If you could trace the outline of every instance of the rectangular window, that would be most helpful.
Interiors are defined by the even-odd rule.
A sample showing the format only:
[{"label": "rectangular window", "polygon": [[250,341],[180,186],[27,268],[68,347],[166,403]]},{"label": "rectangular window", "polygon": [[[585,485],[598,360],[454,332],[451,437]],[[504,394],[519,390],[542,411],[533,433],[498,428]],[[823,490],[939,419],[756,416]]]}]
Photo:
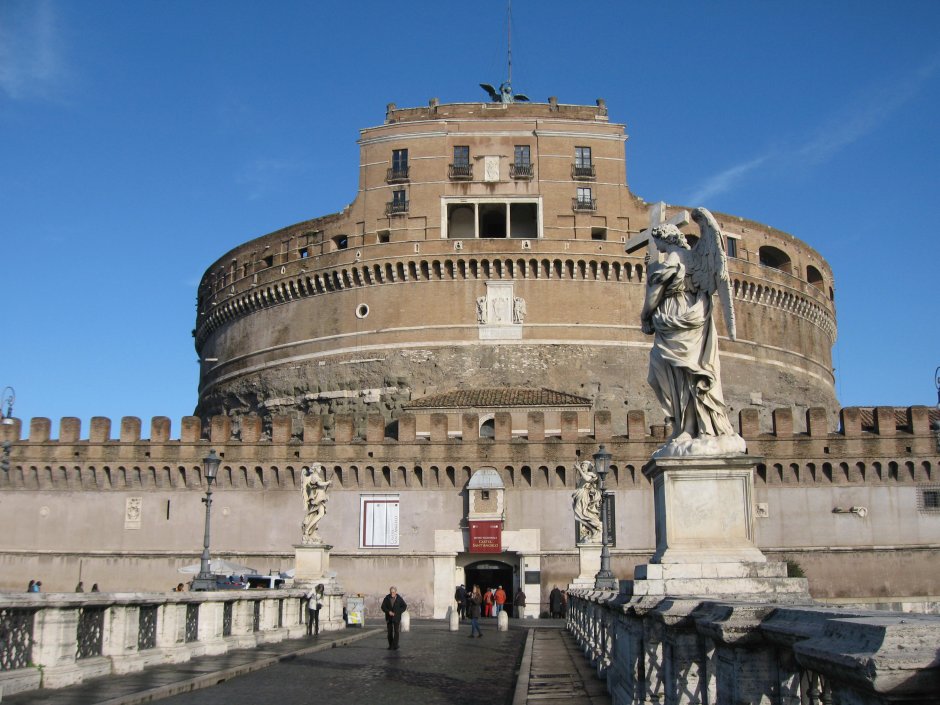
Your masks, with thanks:
[{"label": "rectangular window", "polygon": [[590,205],[592,198],[592,189],[589,187],[577,187],[577,199],[580,204],[585,204]]},{"label": "rectangular window", "polygon": [[592,166],[591,147],[575,147],[575,166],[581,168],[586,168]]},{"label": "rectangular window", "polygon": [[453,163],[456,166],[465,167],[469,165],[470,161],[469,156],[470,158],[469,146],[454,146]]},{"label": "rectangular window", "polygon": [[921,487],[917,488],[918,511],[930,513],[940,513],[940,486],[933,486]]},{"label": "rectangular window", "polygon": [[726,237],[727,247],[726,245],[727,250],[726,254],[730,257],[738,258],[737,245],[737,239],[730,237]]},{"label": "rectangular window", "polygon": [[398,189],[393,191],[393,204],[400,207],[404,205],[406,201],[406,191],[403,189]]},{"label": "rectangular window", "polygon": [[527,166],[531,164],[530,155],[530,145],[516,145],[514,149],[514,164],[517,166]]},{"label": "rectangular window", "polygon": [[408,149],[398,149],[392,151],[392,169],[396,172],[406,172],[408,167]]},{"label": "rectangular window", "polygon": [[387,548],[399,546],[399,494],[371,494],[369,495],[360,495],[360,548]]}]

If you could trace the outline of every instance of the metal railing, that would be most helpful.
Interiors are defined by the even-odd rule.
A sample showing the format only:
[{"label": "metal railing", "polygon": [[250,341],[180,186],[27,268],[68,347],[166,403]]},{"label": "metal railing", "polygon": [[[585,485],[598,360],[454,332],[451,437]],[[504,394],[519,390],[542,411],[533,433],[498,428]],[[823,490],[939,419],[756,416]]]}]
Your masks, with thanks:
[{"label": "metal railing", "polygon": [[449,171],[448,169],[449,178],[453,180],[472,180],[473,165],[468,163],[469,164],[449,164]]},{"label": "metal railing", "polygon": [[393,183],[407,181],[409,178],[409,166],[401,166],[399,167],[392,167],[387,169],[386,181],[389,183]]},{"label": "metal railing", "polygon": [[572,199],[572,208],[576,211],[586,211],[591,212],[596,210],[596,198],[582,198],[576,197]]},{"label": "metal railing", "polygon": [[396,201],[391,201],[386,203],[386,210],[385,208],[386,215],[395,215],[408,213],[409,208],[409,200],[398,200]]},{"label": "metal railing", "polygon": [[515,163],[510,165],[510,177],[514,179],[529,179],[533,178],[533,168],[531,163],[527,164],[521,163]]},{"label": "metal railing", "polygon": [[587,165],[581,165],[573,164],[571,168],[571,175],[573,179],[580,180],[591,180],[595,179],[595,167],[593,164]]}]

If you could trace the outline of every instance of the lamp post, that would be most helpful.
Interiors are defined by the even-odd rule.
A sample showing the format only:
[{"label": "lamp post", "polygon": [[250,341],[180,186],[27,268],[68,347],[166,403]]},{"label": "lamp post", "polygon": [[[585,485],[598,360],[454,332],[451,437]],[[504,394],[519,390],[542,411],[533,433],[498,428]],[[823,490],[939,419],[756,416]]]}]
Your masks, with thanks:
[{"label": "lamp post", "polygon": [[607,500],[605,488],[605,480],[612,456],[602,443],[598,452],[593,455],[594,467],[599,479],[599,490],[601,494],[601,514],[602,546],[600,560],[600,569],[595,577],[595,590],[619,591],[619,582],[610,569],[610,554],[608,544],[607,511]]},{"label": "lamp post", "polygon": [[[936,408],[939,414],[940,412],[940,367],[939,365],[935,371],[934,379],[937,392],[937,403]],[[931,429],[935,432],[937,452],[940,453],[940,417],[933,424]]]},{"label": "lamp post", "polygon": [[210,450],[210,454],[203,459],[204,474],[207,484],[206,495],[202,500],[206,507],[205,512],[205,523],[204,546],[201,558],[200,571],[198,575],[192,582],[191,590],[196,591],[214,590],[216,586],[215,578],[211,570],[210,554],[209,550],[210,542],[210,519],[212,484],[216,477],[221,460],[214,450]]},{"label": "lamp post", "polygon": [[[12,416],[15,399],[15,391],[12,387],[6,386],[0,394],[0,425],[7,426],[11,426],[15,423]],[[10,470],[11,441],[5,438],[2,442],[2,454],[0,454],[0,470],[7,472]],[[3,411],[3,405],[6,405],[6,412]]]},{"label": "lamp post", "polygon": [[[15,391],[12,387],[8,386],[3,388],[2,394],[0,394],[0,424],[5,425],[13,425],[14,421],[12,416],[13,406],[15,399]],[[5,414],[2,408],[3,405],[6,405],[6,409]]]}]

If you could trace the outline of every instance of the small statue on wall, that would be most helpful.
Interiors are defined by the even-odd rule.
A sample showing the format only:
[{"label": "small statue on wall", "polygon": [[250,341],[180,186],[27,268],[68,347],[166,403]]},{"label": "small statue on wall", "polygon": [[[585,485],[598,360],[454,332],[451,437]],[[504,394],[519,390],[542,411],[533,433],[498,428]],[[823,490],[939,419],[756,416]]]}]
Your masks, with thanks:
[{"label": "small statue on wall", "polygon": [[513,322],[516,324],[522,324],[527,314],[526,301],[521,297],[515,297],[513,301]]},{"label": "small statue on wall", "polygon": [[487,296],[481,296],[476,298],[476,310],[478,323],[482,325],[487,323]]},{"label": "small statue on wall", "polygon": [[598,476],[591,461],[586,460],[575,462],[574,468],[578,475],[577,486],[572,496],[574,514],[579,523],[579,543],[590,543],[599,542],[602,527],[600,515],[601,507],[601,495]]},{"label": "small statue on wall", "polygon": [[326,513],[326,504],[328,500],[326,493],[327,488],[331,485],[331,481],[325,479],[326,468],[322,464],[314,463],[309,467],[305,467],[302,472],[301,485],[302,496],[306,513],[302,525],[302,541],[303,545],[319,544],[323,543],[317,531],[317,525]]}]

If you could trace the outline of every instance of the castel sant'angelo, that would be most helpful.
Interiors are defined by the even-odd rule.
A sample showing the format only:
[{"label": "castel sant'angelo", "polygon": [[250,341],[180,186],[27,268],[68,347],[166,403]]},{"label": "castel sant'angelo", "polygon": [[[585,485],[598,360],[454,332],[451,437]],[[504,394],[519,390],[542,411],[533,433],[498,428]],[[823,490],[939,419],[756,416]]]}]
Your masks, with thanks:
[{"label": "castel sant'angelo", "polygon": [[[625,125],[609,120],[607,105],[568,105],[549,102],[431,103],[414,109],[388,105],[383,124],[361,130],[357,197],[340,212],[298,223],[232,248],[209,267],[201,280],[193,337],[202,364],[196,411],[174,432],[168,419],[95,419],[85,434],[75,419],[62,419],[56,437],[48,418],[5,427],[11,467],[0,475],[2,588],[18,588],[23,576],[41,576],[48,590],[69,590],[80,575],[115,591],[176,584],[177,568],[198,559],[202,529],[202,459],[212,448],[223,458],[213,508],[213,553],[265,571],[290,566],[304,511],[299,493],[301,468],[321,462],[330,481],[328,510],[318,529],[332,549],[332,565],[347,592],[379,597],[394,582],[417,616],[444,616],[457,583],[503,584],[511,595],[521,586],[533,606],[578,575],[572,465],[604,444],[614,457],[607,484],[617,502],[613,570],[626,578],[654,547],[652,490],[641,469],[667,433],[662,412],[646,380],[651,342],[638,321],[645,291],[645,234],[652,225],[671,221],[693,240],[698,232],[685,208],[646,203],[628,190]],[[757,463],[753,504],[755,543],[768,555],[806,572],[815,598],[850,601],[932,603],[940,593],[940,489],[937,446],[927,408],[839,408],[830,354],[837,332],[834,272],[814,248],[795,237],[736,215],[714,213],[724,238],[736,319],[736,341],[719,325],[724,399]],[[499,545],[476,553],[466,525],[475,518],[498,524]]]}]

